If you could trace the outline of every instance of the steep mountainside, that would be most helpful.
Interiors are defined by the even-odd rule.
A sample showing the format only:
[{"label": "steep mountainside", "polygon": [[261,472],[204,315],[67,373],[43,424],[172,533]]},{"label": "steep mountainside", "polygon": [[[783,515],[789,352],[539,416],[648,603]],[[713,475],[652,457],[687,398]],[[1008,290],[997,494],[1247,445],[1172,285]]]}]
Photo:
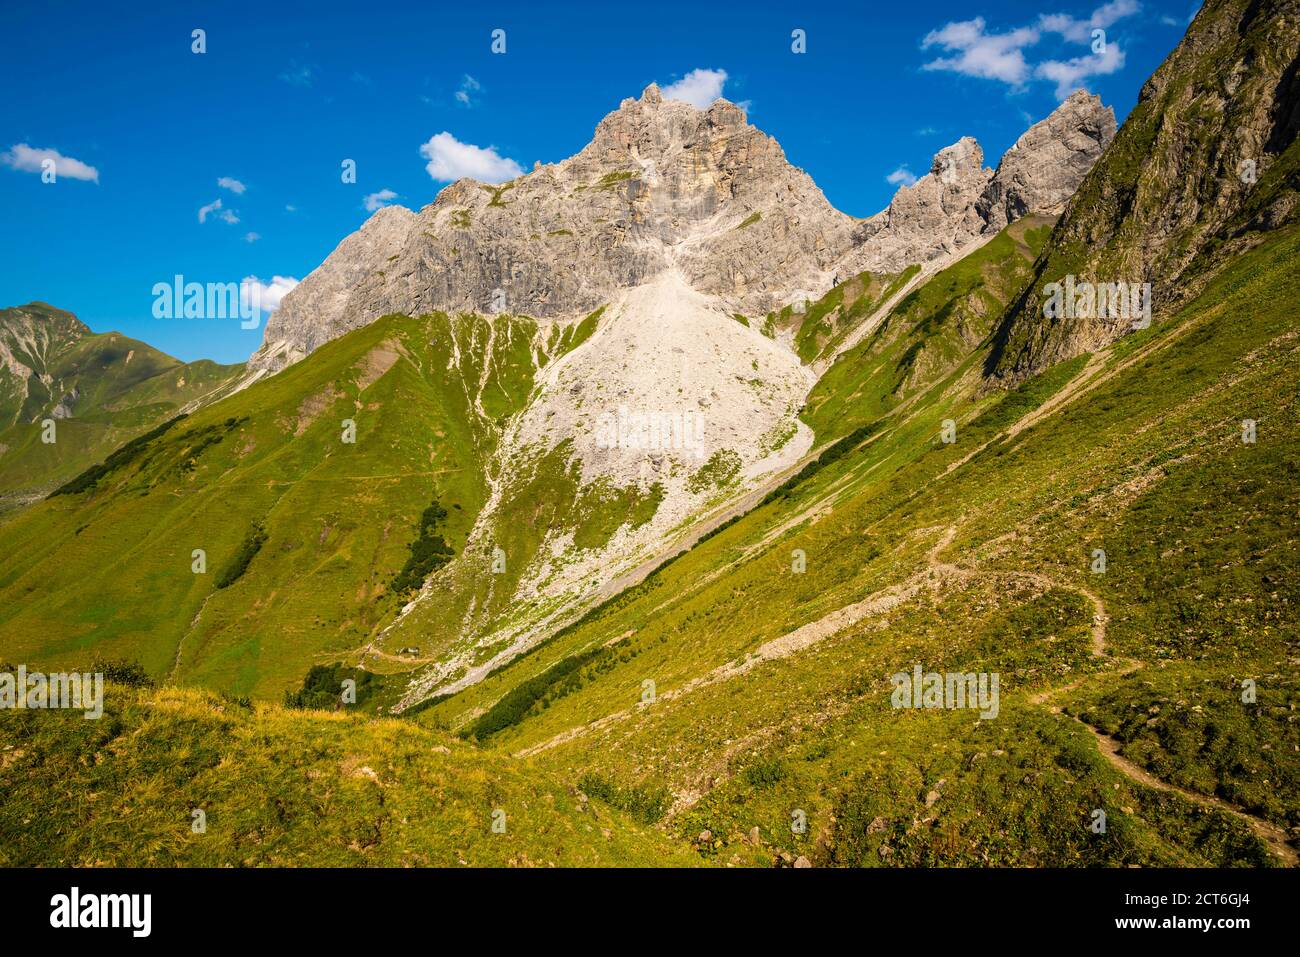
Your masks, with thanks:
[{"label": "steep mountainside", "polygon": [[[1024,227],[988,246],[997,263],[968,267],[975,280],[939,295],[918,267],[864,271],[856,263],[882,242],[933,269],[992,238],[979,232],[997,218],[976,204],[1002,183],[998,208],[1013,217],[1052,203],[1108,137],[1109,110],[1080,93],[1027,133],[995,174],[974,165],[978,184],[938,210],[927,210],[929,190],[947,191],[946,172],[900,192],[873,246],[736,106],[720,101],[706,111],[663,98],[653,86],[606,117],[583,152],[499,187],[458,181],[421,212],[381,209],[275,311],[241,392],[208,408],[176,402],[181,388],[218,396],[236,369],[185,367],[137,343],[50,323],[46,335],[66,338],[31,382],[56,391],[73,429],[91,423],[90,400],[118,423],[129,406],[139,439],[90,469],[112,446],[79,441],[40,447],[32,424],[23,423],[27,455],[7,460],[27,478],[41,449],[76,449],[45,489],[77,476],[60,495],[7,524],[10,558],[0,566],[0,591],[13,597],[0,618],[16,649],[71,660],[89,646],[139,659],[156,676],[272,695],[294,684],[317,654],[355,654],[374,668],[423,666],[421,688],[468,684],[582,614],[620,581],[635,581],[670,548],[682,548],[805,461],[817,437],[798,415],[821,372],[908,292],[906,317],[886,321],[872,342],[898,342],[898,330],[934,313],[932,298],[952,299],[959,341],[970,347],[1011,291],[994,273],[1029,253]],[[900,358],[900,396],[944,374],[961,351],[915,332]],[[1026,180],[1017,170],[1032,156],[1071,160],[1051,182]],[[82,354],[92,342],[115,375],[88,382]],[[184,557],[199,548],[213,562],[213,578],[192,574]],[[109,547],[140,561],[124,572],[104,557]],[[356,421],[356,444],[340,441],[344,419]],[[823,444],[847,431],[826,417]],[[43,578],[68,587],[34,591]]]},{"label": "steep mountainside", "polygon": [[92,647],[99,653],[141,661],[152,675],[274,697],[297,681],[317,655],[358,649],[438,564],[459,551],[488,491],[490,461],[499,439],[499,422],[516,413],[530,392],[537,365],[549,360],[531,349],[537,328],[519,319],[431,316],[418,319],[387,317],[317,351],[310,360],[185,417],[171,419],[73,480],[48,500],[12,515],[0,528],[0,626],[7,655],[73,660]]},{"label": "steep mountainside", "polygon": [[1104,315],[1081,304],[1074,317],[1044,317],[1045,287],[1071,274],[1080,284],[1150,283],[1151,302],[1168,310],[1189,298],[1226,264],[1276,229],[1300,217],[1300,148],[1295,145],[1300,123],[1300,5],[1293,0],[1207,0],[1178,46],[1143,87],[1140,98],[1106,156],[1083,181],[1058,224],[1048,257],[1038,264],[1033,283],[1008,317],[990,370],[1002,381],[1016,383],[1056,362],[1113,341],[1135,327],[1129,315]]},{"label": "steep mountainside", "polygon": [[545,319],[581,316],[611,302],[618,291],[646,282],[676,265],[699,291],[723,295],[741,312],[761,312],[783,303],[790,290],[826,287],[834,261],[849,247],[853,220],[830,206],[807,174],[788,164],[777,142],[746,123],[741,109],[721,100],[705,112],[679,101],[664,101],[653,84],[638,100],[628,99],[598,125],[592,142],[577,155],[497,187],[462,179],[443,190],[434,203],[417,213],[391,206],[381,211],[290,294],[268,322],[265,345],[249,362],[253,369],[274,369],[302,357],[323,342],[388,312],[419,314],[429,311],[506,311]]},{"label": "steep mountainside", "polygon": [[[918,276],[910,261],[936,269],[994,236],[993,225],[1060,202],[1113,134],[1114,118],[1096,99],[1080,92],[1025,135],[996,173],[982,170],[973,139],[957,145],[975,156],[974,188],[949,189],[946,171],[901,192],[882,223],[857,224],[831,207],[807,175],[789,164],[779,146],[724,100],[703,111],[662,97],[653,85],[601,121],[590,144],[576,156],[496,187],[461,180],[419,212],[383,209],[288,296],[268,324],[265,345],[249,364],[261,376],[300,360],[322,344],[387,312],[418,315],[431,309],[533,317],[532,352],[543,353],[565,327],[576,330],[574,347],[538,376],[517,415],[501,422],[502,444],[483,466],[489,491],[463,550],[436,572],[369,650],[378,657],[411,647],[436,664],[423,679],[463,685],[518,653],[598,600],[609,585],[662,553],[666,543],[688,542],[703,521],[801,461],[815,436],[796,416],[819,373]],[[857,281],[852,307],[835,308],[823,294],[841,277]],[[897,271],[860,265],[884,248],[900,263]],[[1038,161],[1054,164],[1055,176],[1033,178],[1023,171]],[[488,338],[481,361],[487,367],[500,343]],[[931,189],[946,197],[939,207],[928,209]]]},{"label": "steep mountainside", "polygon": [[57,363],[57,357],[92,332],[72,314],[43,303],[34,302],[24,306],[0,310],[0,428],[30,419],[41,411],[51,411],[62,397],[51,395],[52,377],[47,370]]},{"label": "steep mountainside", "polygon": [[1049,116],[1026,131],[1003,157],[995,171],[983,167],[983,152],[974,138],[966,137],[935,155],[930,171],[911,186],[901,188],[887,209],[864,222],[856,238],[862,246],[853,253],[854,261],[864,269],[899,271],[910,265],[953,256],[983,236],[990,237],[1027,213],[1057,214],[1116,134],[1114,111],[1103,107],[1099,98],[1079,89]]}]

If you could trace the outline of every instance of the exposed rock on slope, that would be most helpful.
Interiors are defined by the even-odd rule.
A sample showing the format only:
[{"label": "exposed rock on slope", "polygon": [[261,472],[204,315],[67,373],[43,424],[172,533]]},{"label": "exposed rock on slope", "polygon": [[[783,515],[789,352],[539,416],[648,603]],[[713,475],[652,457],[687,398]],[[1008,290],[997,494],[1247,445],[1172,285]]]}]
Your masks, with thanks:
[{"label": "exposed rock on slope", "polygon": [[936,154],[930,171],[911,186],[900,189],[888,208],[865,222],[857,236],[863,246],[852,258],[860,269],[896,272],[910,265],[953,255],[981,237],[989,237],[1028,213],[1057,214],[1116,134],[1114,111],[1102,106],[1100,99],[1081,90],[1074,93],[1047,118],[1031,127],[1004,155],[995,173],[983,166],[983,153],[975,139],[966,137]]},{"label": "exposed rock on slope", "polygon": [[976,205],[984,233],[994,233],[1029,213],[1059,214],[1082,180],[1114,138],[1117,128],[1113,110],[1103,107],[1099,98],[1078,89],[1047,118],[1029,128],[1003,156],[995,173]]},{"label": "exposed rock on slope", "polygon": [[51,395],[51,388],[58,390],[51,372],[60,354],[74,343],[91,334],[90,329],[72,314],[40,302],[34,302],[27,305],[0,310],[0,429],[31,418],[39,411],[49,409],[60,397]]},{"label": "exposed rock on slope", "polygon": [[[445,648],[437,666],[420,675],[413,699],[453,679],[456,688],[468,684],[532,644],[548,625],[566,620],[574,603],[595,600],[604,581],[644,560],[696,515],[760,476],[797,462],[812,445],[812,432],[795,418],[815,377],[788,349],[728,316],[713,299],[690,287],[679,269],[669,268],[654,280],[618,294],[590,339],[543,370],[534,397],[505,434],[495,486],[462,555],[431,580],[384,641],[387,648],[415,644]],[[503,568],[491,573],[493,550],[499,548]]]},{"label": "exposed rock on slope", "polygon": [[499,188],[461,179],[417,214],[397,207],[382,209],[289,295],[268,323],[264,347],[250,360],[250,368],[274,371],[332,338],[388,312],[505,311],[544,319],[581,316],[610,301],[618,290],[637,285],[663,272],[673,257],[696,288],[725,296],[739,312],[763,312],[783,302],[787,291],[826,286],[833,261],[850,247],[853,219],[833,209],[806,173],[789,164],[777,142],[746,123],[741,109],[721,100],[704,112],[678,101],[664,101],[653,84],[638,100],[627,99],[598,125],[592,142],[574,158],[540,168]]},{"label": "exposed rock on slope", "polygon": [[892,272],[954,254],[1027,212],[1055,212],[1114,133],[1114,116],[1095,98],[1079,92],[1022,137],[994,174],[985,169],[979,144],[967,137],[937,154],[932,173],[897,194],[889,209],[863,222],[834,210],[807,174],[790,164],[776,141],[748,124],[741,109],[721,99],[706,110],[666,99],[653,84],[637,99],[627,99],[597,126],[592,142],[573,158],[539,168],[500,187],[460,179],[417,213],[395,206],[380,210],[284,299],[268,322],[264,346],[250,359],[249,368],[265,375],[298,360],[321,344],[387,313],[505,311],[542,319],[574,320],[613,300],[618,291],[652,280],[674,264],[695,289],[718,297],[729,311],[758,316],[794,301],[820,297],[828,288],[865,270]]},{"label": "exposed rock on slope", "polygon": [[1154,317],[1192,296],[1222,263],[1257,242],[1261,233],[1296,220],[1300,161],[1295,144],[1300,104],[1297,58],[1300,53],[1300,5],[1293,0],[1209,0],[1197,15],[1183,40],[1144,86],[1139,99],[1105,158],[1092,169],[1068,204],[1026,294],[1007,316],[990,370],[1002,382],[1014,384],[1056,362],[1112,342],[1135,327],[1131,316],[1101,317],[1098,310],[1076,310],[1076,318],[1046,318],[1043,287],[1072,274],[1080,284],[1150,283]]},{"label": "exposed rock on slope", "polygon": [[[590,144],[575,156],[498,186],[458,180],[418,213],[392,207],[382,210],[285,298],[249,366],[266,375],[385,313],[503,312],[537,319],[529,351],[544,369],[516,413],[484,417],[503,432],[488,467],[489,493],[463,551],[432,576],[376,644],[378,654],[408,645],[436,649],[437,662],[416,681],[417,695],[471,682],[597,601],[605,582],[646,561],[719,502],[753,487],[765,475],[799,460],[815,438],[796,416],[816,377],[797,352],[803,316],[790,305],[818,299],[837,282],[860,274],[955,257],[1011,217],[1057,204],[1108,139],[1115,121],[1094,97],[1079,94],[1023,138],[1002,172],[984,170],[981,148],[969,137],[938,154],[933,173],[897,196],[889,211],[864,224],[833,209],[807,174],[788,163],[778,143],[748,124],[741,109],[720,99],[706,110],[663,98],[654,85],[601,120]],[[487,370],[501,344],[489,336],[474,360]],[[1040,176],[1031,169],[1039,161],[1061,164],[1055,176]],[[636,434],[648,418],[653,435]]]}]

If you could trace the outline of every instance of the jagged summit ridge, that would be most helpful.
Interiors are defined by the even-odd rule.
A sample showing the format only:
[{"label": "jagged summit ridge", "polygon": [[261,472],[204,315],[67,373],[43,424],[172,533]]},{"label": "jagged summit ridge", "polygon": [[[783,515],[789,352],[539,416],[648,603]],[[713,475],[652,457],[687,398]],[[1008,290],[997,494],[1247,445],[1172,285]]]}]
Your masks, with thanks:
[{"label": "jagged summit ridge", "polygon": [[683,102],[663,99],[652,85],[639,100],[627,100],[600,122],[589,145],[569,160],[545,165],[499,188],[463,179],[443,189],[433,204],[415,212],[391,206],[379,211],[294,290],[268,322],[264,346],[250,361],[250,368],[275,371],[333,338],[389,312],[490,311],[503,300],[505,311],[545,319],[577,317],[611,301],[617,292],[649,280],[675,263],[702,292],[724,296],[735,311],[761,313],[785,302],[788,291],[824,287],[836,256],[850,245],[853,220],[830,206],[807,174],[789,164],[777,142],[748,124],[742,110],[722,100],[703,112]]},{"label": "jagged summit ridge", "polygon": [[754,316],[824,293],[830,286],[863,270],[892,272],[952,255],[1028,211],[1056,211],[1114,134],[1114,115],[1095,97],[1079,92],[1021,138],[994,172],[985,169],[980,145],[967,136],[937,154],[929,174],[899,191],[887,210],[862,221],[834,209],[807,173],[789,162],[778,142],[749,123],[743,110],[721,98],[705,110],[665,97],[653,83],[636,99],[628,98],[598,123],[590,144],[570,159],[543,165],[500,187],[459,179],[418,212],[396,207],[382,208],[288,295],[268,322],[263,346],[249,361],[250,370],[273,373],[330,340],[387,313],[508,311],[546,321],[575,319],[613,301],[617,294],[675,268],[701,293],[714,296],[727,311]]},{"label": "jagged summit ridge", "polygon": [[855,237],[861,246],[851,258],[859,268],[897,272],[909,265],[953,255],[981,237],[989,237],[1030,212],[1057,214],[1116,134],[1117,126],[1112,109],[1102,106],[1100,98],[1079,89],[1045,119],[1031,126],[1003,156],[996,171],[984,167],[983,151],[972,137],[965,137],[935,154],[930,171],[910,186],[901,187],[888,208],[865,222]]}]

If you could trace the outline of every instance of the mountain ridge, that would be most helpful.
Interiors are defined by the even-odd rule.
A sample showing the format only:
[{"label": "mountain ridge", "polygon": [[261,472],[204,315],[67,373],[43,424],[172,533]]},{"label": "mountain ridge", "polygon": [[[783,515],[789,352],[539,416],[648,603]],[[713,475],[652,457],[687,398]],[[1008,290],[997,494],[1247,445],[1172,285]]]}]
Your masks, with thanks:
[{"label": "mountain ridge", "polygon": [[[675,263],[699,291],[716,296],[731,312],[757,316],[822,295],[832,286],[864,271],[887,272],[957,254],[980,234],[993,235],[1018,214],[1054,211],[1115,133],[1113,112],[1081,90],[1023,134],[994,171],[984,171],[979,147],[970,137],[936,154],[933,171],[899,193],[884,212],[860,221],[833,208],[806,172],[790,164],[776,141],[748,123],[743,110],[721,98],[706,110],[663,97],[654,83],[637,99],[628,98],[598,123],[590,143],[572,157],[534,170],[499,186],[458,179],[418,212],[394,205],[379,210],[291,292],[267,322],[263,345],[248,361],[255,376],[269,374],[307,354],[322,342],[388,312],[508,311],[543,320],[572,320],[608,303],[617,291],[646,280]],[[1025,171],[1040,164],[1057,172],[1032,176]]]}]

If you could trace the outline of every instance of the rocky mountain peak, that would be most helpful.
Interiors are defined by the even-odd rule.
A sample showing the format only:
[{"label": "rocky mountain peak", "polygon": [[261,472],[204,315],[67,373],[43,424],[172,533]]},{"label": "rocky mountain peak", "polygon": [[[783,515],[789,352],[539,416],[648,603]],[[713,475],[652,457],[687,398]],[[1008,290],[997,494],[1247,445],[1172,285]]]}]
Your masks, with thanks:
[{"label": "rocky mountain peak", "polygon": [[981,177],[987,179],[991,171],[984,168],[984,155],[982,149],[973,137],[965,136],[954,143],[938,151],[933,157],[930,173],[949,185],[957,180],[969,180]]},{"label": "rocky mountain peak", "polygon": [[996,172],[985,167],[982,149],[972,137],[964,137],[935,154],[930,171],[910,186],[901,186],[887,210],[867,220],[859,230],[860,250],[854,260],[863,269],[898,271],[913,263],[923,263],[953,255],[982,237],[988,237],[1030,212],[1058,213],[1115,135],[1117,129],[1113,111],[1102,106],[1099,98],[1079,89],[1046,118],[1030,127],[1001,159]]},{"label": "rocky mountain peak", "polygon": [[1030,127],[1004,155],[986,193],[979,201],[979,211],[988,228],[996,231],[1030,211],[1058,213],[1116,133],[1117,125],[1113,110],[1102,105],[1100,98],[1081,89],[1076,91],[1044,120]]},{"label": "rocky mountain peak", "polygon": [[676,268],[696,291],[714,296],[727,312],[756,316],[823,293],[838,279],[866,270],[891,272],[954,255],[982,235],[990,235],[1025,212],[1058,207],[1114,133],[1114,119],[1094,97],[1078,93],[1021,138],[995,174],[985,167],[982,148],[968,136],[936,153],[930,172],[897,193],[887,210],[862,222],[834,209],[806,172],[790,164],[779,143],[750,124],[742,108],[720,98],[704,110],[664,96],[652,82],[637,99],[628,98],[598,123],[590,143],[576,155],[496,186],[464,178],[451,184],[418,213],[394,205],[380,210],[286,297],[267,323],[265,345],[249,360],[252,370],[274,372],[331,339],[385,314],[506,310],[544,320],[571,320],[612,302],[619,293]]}]

